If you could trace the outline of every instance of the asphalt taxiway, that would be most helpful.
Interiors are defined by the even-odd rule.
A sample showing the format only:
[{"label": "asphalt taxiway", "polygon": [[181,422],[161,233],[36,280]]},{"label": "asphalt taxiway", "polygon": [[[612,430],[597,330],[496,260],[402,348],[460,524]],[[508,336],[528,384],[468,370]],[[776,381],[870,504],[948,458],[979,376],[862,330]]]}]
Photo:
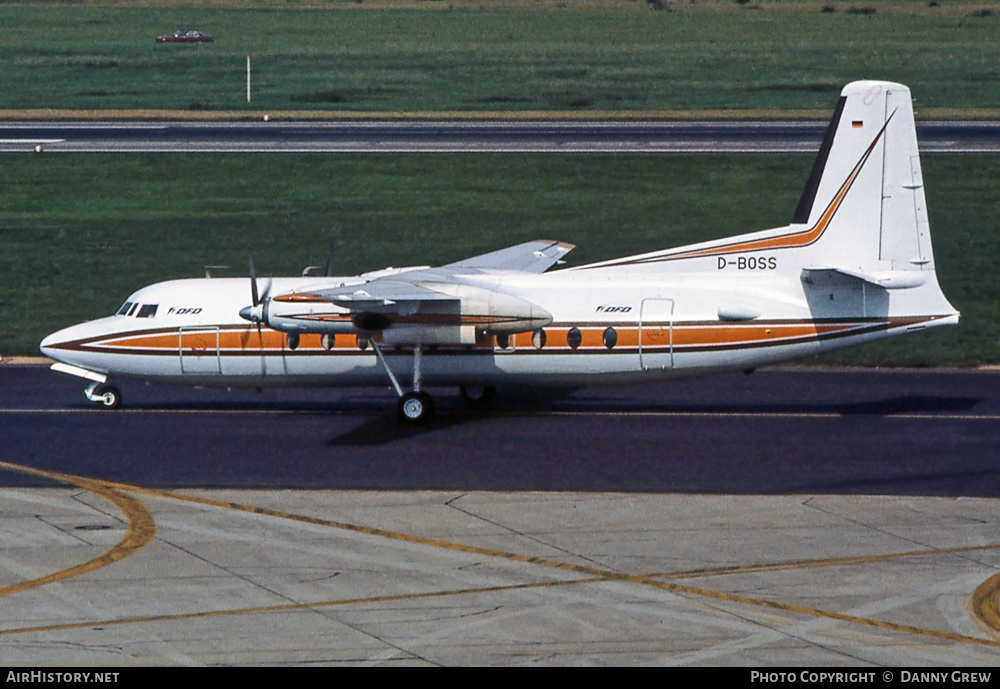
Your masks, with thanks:
[{"label": "asphalt taxiway", "polygon": [[[152,152],[271,153],[467,153],[654,154],[658,155],[814,153],[818,150],[828,123],[813,121],[763,120],[700,121],[638,120],[523,121],[502,119],[482,121],[443,120],[437,121],[342,121],[320,122],[296,121],[187,122],[181,121],[137,122],[96,121],[84,122],[0,122],[0,152],[126,153]],[[1000,150],[1000,123],[993,121],[962,121],[936,120],[916,124],[922,152],[996,155]]]},{"label": "asphalt taxiway", "polygon": [[148,665],[152,664],[617,665],[1000,665],[1000,510],[1000,372],[917,372],[789,369],[638,386],[528,394],[509,390],[493,412],[470,414],[441,394],[439,422],[421,430],[397,426],[392,395],[383,390],[234,391],[124,385],[125,406],[115,413],[90,409],[77,382],[35,366],[0,366],[0,461],[0,655],[10,664]]}]

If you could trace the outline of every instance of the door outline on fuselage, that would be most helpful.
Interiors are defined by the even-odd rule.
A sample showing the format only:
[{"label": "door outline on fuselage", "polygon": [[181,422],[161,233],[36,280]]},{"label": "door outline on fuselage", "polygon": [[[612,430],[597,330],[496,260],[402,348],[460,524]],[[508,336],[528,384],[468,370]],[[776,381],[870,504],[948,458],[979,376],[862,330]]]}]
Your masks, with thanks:
[{"label": "door outline on fuselage", "polygon": [[[178,350],[182,375],[205,374],[217,375],[221,373],[220,328],[216,326],[183,326],[178,329]],[[185,347],[185,335],[205,335],[204,347],[194,345],[195,338],[188,337],[188,343]]]},{"label": "door outline on fuselage", "polygon": [[[643,298],[640,305],[638,332],[639,359],[641,371],[665,370],[674,368],[673,323],[674,299],[658,298]],[[665,343],[668,348],[666,354],[661,350]]]}]

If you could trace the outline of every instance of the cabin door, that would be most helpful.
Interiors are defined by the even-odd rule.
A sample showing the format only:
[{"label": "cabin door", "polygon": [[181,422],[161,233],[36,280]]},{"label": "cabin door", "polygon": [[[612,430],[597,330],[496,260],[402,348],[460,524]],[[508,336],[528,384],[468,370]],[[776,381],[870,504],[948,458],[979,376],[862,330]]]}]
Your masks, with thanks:
[{"label": "cabin door", "polygon": [[673,368],[673,319],[674,303],[673,299],[648,298],[641,301],[639,324],[639,356],[642,370],[665,370]]},{"label": "cabin door", "polygon": [[221,374],[221,368],[218,327],[181,327],[179,331],[179,350],[181,370],[183,375]]}]

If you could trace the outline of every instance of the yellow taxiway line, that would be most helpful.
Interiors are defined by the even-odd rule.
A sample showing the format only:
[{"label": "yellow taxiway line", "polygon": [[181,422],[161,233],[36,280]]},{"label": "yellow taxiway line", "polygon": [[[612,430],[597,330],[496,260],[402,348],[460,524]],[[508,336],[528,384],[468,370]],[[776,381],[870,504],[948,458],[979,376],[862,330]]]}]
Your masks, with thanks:
[{"label": "yellow taxiway line", "polygon": [[130,556],[147,545],[155,538],[157,531],[153,518],[143,504],[130,495],[113,488],[102,482],[71,475],[41,470],[0,461],[0,468],[45,477],[61,483],[71,484],[100,496],[115,505],[125,517],[127,525],[125,536],[117,544],[100,556],[78,565],[35,579],[0,587],[0,597],[60,581],[102,568]]}]

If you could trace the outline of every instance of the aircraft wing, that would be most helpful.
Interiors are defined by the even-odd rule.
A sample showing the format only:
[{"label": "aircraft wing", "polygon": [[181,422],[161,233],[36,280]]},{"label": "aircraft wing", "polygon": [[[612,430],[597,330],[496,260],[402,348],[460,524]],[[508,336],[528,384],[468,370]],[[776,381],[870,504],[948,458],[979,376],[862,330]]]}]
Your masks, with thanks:
[{"label": "aircraft wing", "polygon": [[443,293],[409,281],[384,278],[379,278],[360,285],[314,290],[309,292],[310,295],[355,311],[360,310],[396,311],[405,303],[455,301],[455,297]]},{"label": "aircraft wing", "polygon": [[274,302],[328,302],[345,309],[363,320],[369,318],[365,314],[378,314],[379,318],[366,321],[365,329],[382,329],[396,318],[416,315],[439,316],[450,322],[457,313],[476,313],[482,326],[502,321],[507,328],[519,327],[526,330],[551,321],[551,315],[535,305],[517,297],[499,293],[488,287],[477,285],[467,279],[470,273],[541,273],[557,263],[574,247],[563,242],[535,240],[435,268],[421,268],[380,275],[363,283],[316,288],[275,297]]},{"label": "aircraft wing", "polygon": [[547,240],[534,240],[445,265],[441,268],[470,269],[478,269],[487,271],[541,273],[560,262],[563,257],[573,249],[574,245],[562,242]]}]

